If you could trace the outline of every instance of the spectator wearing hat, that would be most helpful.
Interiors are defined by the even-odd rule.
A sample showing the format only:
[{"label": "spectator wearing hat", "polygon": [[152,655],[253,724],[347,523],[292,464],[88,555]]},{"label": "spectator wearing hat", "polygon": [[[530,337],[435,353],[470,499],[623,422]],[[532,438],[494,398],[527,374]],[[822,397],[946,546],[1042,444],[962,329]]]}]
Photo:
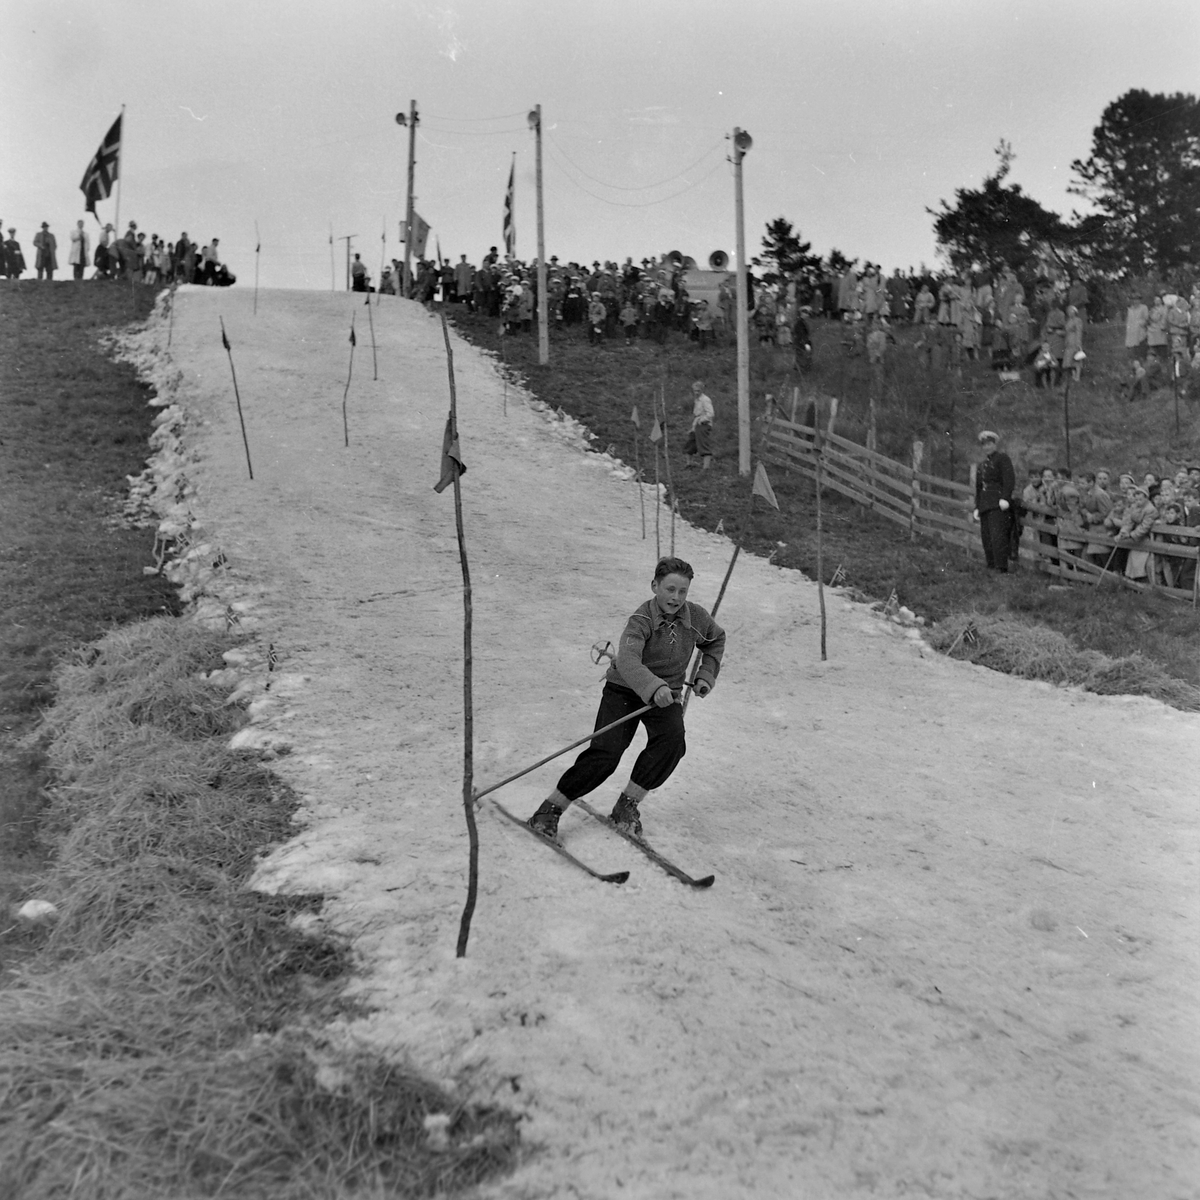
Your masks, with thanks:
[{"label": "spectator wearing hat", "polygon": [[43,222],[40,230],[33,238],[33,245],[36,251],[35,264],[36,274],[38,280],[46,279],[52,281],[57,265],[56,249],[57,245],[55,236],[51,233],[47,222]]},{"label": "spectator wearing hat", "polygon": [[982,458],[976,470],[974,519],[980,522],[982,543],[988,568],[1007,573],[1012,544],[1012,495],[1016,483],[1014,469],[1010,457],[998,449],[999,435],[992,430],[984,430],[977,436]]},{"label": "spectator wearing hat", "polygon": [[26,267],[26,263],[20,246],[16,238],[16,228],[11,226],[8,230],[8,236],[2,243],[3,252],[0,256],[0,267],[6,278],[19,279]]}]

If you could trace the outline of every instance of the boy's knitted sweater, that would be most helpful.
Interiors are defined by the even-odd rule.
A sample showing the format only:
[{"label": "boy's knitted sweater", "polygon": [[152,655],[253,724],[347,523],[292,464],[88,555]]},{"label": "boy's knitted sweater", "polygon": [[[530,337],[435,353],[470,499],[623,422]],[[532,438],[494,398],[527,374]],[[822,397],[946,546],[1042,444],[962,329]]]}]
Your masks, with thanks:
[{"label": "boy's knitted sweater", "polygon": [[650,598],[630,617],[621,636],[617,657],[606,674],[606,680],[633,691],[648,704],[657,689],[665,684],[676,692],[682,687],[693,649],[698,647],[703,654],[697,678],[713,686],[719,672],[725,644],[725,632],[702,607],[687,601],[673,617],[668,617],[660,608],[656,598]]}]

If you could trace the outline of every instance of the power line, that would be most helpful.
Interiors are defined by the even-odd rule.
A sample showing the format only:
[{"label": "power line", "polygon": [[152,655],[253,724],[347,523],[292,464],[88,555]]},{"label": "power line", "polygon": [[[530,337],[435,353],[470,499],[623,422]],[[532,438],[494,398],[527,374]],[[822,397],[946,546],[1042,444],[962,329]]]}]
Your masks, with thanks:
[{"label": "power line", "polygon": [[728,160],[722,158],[716,162],[712,168],[698,179],[673,193],[655,200],[640,202],[612,200],[596,194],[585,187],[570,175],[559,163],[555,163],[569,181],[582,192],[594,199],[613,206],[622,207],[648,207],[668,202],[682,195],[703,183]]},{"label": "power line", "polygon": [[720,140],[708,149],[694,162],[687,167],[668,178],[652,184],[636,186],[628,186],[612,184],[591,175],[571,159],[562,146],[558,144],[557,138],[547,136],[547,141],[553,143],[560,154],[582,175],[593,182],[614,190],[627,191],[639,191],[650,190],[671,183],[685,175],[702,162],[715,150],[720,148],[724,139]]}]

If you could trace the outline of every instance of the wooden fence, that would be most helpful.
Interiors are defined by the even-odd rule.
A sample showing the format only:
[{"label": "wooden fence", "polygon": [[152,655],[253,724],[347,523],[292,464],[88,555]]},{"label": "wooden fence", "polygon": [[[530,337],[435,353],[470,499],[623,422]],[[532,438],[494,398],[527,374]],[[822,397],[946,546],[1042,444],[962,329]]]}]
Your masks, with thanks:
[{"label": "wooden fence", "polygon": [[[1042,571],[1074,582],[1095,584],[1107,579],[1140,592],[1153,591],[1196,605],[1200,599],[1200,528],[1157,525],[1137,544],[1122,542],[1093,528],[1084,532],[1064,525],[1056,511],[1038,505],[1019,505],[1023,529],[1019,556]],[[911,463],[905,464],[823,429],[819,434],[822,484],[905,528],[913,538],[922,533],[961,546],[969,553],[983,555],[978,524],[973,521],[974,487],[921,472],[923,444],[914,441]],[[775,414],[766,431],[764,459],[815,481],[818,431]],[[1084,556],[1087,546],[1111,563],[1126,549],[1150,553],[1145,580],[1131,579]]]}]

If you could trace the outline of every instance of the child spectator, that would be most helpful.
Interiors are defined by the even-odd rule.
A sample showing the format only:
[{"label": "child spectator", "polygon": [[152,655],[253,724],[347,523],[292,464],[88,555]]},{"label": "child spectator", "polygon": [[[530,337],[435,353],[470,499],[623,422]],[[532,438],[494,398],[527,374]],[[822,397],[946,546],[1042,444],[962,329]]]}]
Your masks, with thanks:
[{"label": "child spectator", "polygon": [[607,310],[599,292],[592,294],[588,307],[588,335],[590,344],[602,343],[604,338],[605,325],[607,318]]},{"label": "child spectator", "polygon": [[[679,701],[693,650],[700,649],[701,661],[695,676],[694,693],[701,699],[710,694],[719,673],[725,645],[725,633],[704,608],[686,600],[694,575],[693,568],[680,558],[666,557],[657,562],[651,586],[652,596],[629,619],[621,636],[617,656],[609,667],[594,728],[601,729],[651,703],[654,707],[640,717],[649,737],[609,818],[629,835],[642,837],[639,807],[649,792],[666,782],[686,752],[683,708]],[[637,722],[627,721],[593,740],[564,774],[528,822],[533,831],[557,841],[559,817],[572,802],[599,787],[615,772],[636,731]]]},{"label": "child spectator", "polygon": [[620,312],[619,320],[624,332],[626,345],[632,345],[637,335],[638,329],[638,312],[631,298],[627,298]]}]

